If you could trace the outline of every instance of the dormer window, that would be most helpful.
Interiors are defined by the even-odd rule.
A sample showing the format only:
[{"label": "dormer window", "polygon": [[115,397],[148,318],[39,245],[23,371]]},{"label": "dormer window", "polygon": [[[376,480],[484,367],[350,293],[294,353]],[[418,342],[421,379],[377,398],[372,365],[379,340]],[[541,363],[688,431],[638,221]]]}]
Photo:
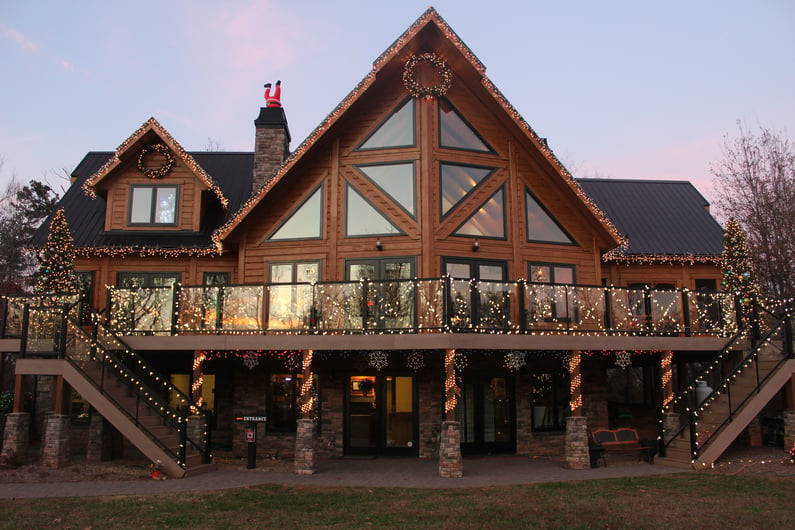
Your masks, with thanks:
[{"label": "dormer window", "polygon": [[130,193],[129,225],[175,226],[177,223],[178,185],[132,185]]}]

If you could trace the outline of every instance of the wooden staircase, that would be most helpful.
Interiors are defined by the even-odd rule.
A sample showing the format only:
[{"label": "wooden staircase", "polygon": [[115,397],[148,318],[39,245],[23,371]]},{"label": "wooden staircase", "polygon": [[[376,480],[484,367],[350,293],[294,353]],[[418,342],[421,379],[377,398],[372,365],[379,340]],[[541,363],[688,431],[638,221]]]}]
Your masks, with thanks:
[{"label": "wooden staircase", "polygon": [[[710,468],[729,446],[795,374],[795,360],[792,356],[792,340],[785,319],[756,347],[752,350],[735,369],[725,378],[720,386],[691,412],[682,415],[683,428],[671,438],[665,434],[665,457],[658,456],[656,463],[685,468],[701,469]],[[696,438],[695,453],[690,439],[694,433]],[[689,423],[691,417],[695,422],[691,429]],[[789,348],[785,347],[785,340],[789,341]]]},{"label": "wooden staircase", "polygon": [[[23,357],[16,360],[16,375],[49,375],[60,376],[102,416],[152,462],[157,464],[166,475],[177,479],[214,469],[203,433],[204,416],[188,414],[174,409],[169,403],[169,395],[179,395],[188,410],[191,402],[161,376],[133,350],[101,323],[97,324],[97,332],[89,333],[67,315],[60,334],[65,338],[59,352],[36,350],[37,358]],[[43,344],[61,343],[50,339],[32,338],[30,345],[37,340]],[[202,434],[190,436],[191,431]]]}]

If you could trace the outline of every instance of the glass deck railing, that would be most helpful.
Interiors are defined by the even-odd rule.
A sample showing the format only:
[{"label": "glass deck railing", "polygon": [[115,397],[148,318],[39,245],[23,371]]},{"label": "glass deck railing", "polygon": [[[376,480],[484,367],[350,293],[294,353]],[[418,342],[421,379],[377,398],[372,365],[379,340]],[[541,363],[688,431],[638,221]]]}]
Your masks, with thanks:
[{"label": "glass deck railing", "polygon": [[511,282],[462,280],[446,277],[429,279],[215,286],[211,287],[178,285],[168,288],[109,288],[111,324],[119,333],[134,334],[258,333],[406,333],[435,332],[594,333],[636,335],[710,335],[729,336],[737,330],[737,317],[732,293],[677,290],[636,289],[623,287],[533,283],[522,280]]}]

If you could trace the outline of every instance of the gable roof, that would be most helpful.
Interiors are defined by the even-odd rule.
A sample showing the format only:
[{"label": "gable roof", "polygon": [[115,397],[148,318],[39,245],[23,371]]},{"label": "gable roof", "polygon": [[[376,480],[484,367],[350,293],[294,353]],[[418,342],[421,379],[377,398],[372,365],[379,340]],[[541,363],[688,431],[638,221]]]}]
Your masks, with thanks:
[{"label": "gable roof", "polygon": [[228,208],[228,199],[212,178],[182,147],[154,117],[150,117],[147,121],[142,124],[137,130],[124,141],[101,167],[83,183],[82,188],[85,193],[93,198],[96,194],[95,188],[98,183],[112,172],[121,163],[121,157],[134,147],[146,134],[152,131],[164,142],[171,151],[175,152],[180,159],[197,177],[202,183],[216,195],[224,209]]},{"label": "gable roof", "polygon": [[626,244],[604,255],[606,260],[623,261],[694,261],[711,262],[718,261],[723,248],[723,229],[708,210],[709,204],[693,185],[686,181],[627,180],[615,179],[578,179],[581,186],[611,219],[625,238]]},{"label": "gable roof", "polygon": [[[212,244],[211,234],[227,217],[223,207],[217,202],[210,206],[202,219],[200,231],[196,233],[187,233],[176,231],[159,231],[155,236],[150,232],[104,232],[106,201],[100,196],[91,197],[84,192],[86,182],[114,160],[114,152],[89,152],[72,172],[73,182],[59,201],[58,208],[64,208],[73,238],[77,255],[101,255],[131,253],[143,255],[155,255],[181,253],[204,254],[217,253],[216,247]],[[253,164],[253,152],[194,152],[186,153],[203,172],[212,178],[228,201],[228,211],[235,212],[249,196],[252,184]],[[45,244],[50,222],[49,217],[37,230],[30,242],[30,247],[41,248]]]},{"label": "gable roof", "polygon": [[465,60],[478,73],[482,85],[495,101],[499,105],[559,174],[570,189],[584,204],[615,245],[622,243],[621,235],[610,220],[587,195],[568,171],[549,148],[546,143],[521,116],[485,74],[485,67],[469,48],[443,19],[433,7],[429,7],[398,39],[374,61],[372,69],[336,107],[284,161],[271,179],[265,182],[261,188],[222,226],[213,235],[213,240],[220,251],[222,247],[222,240],[227,237],[262,199],[319,140],[362,95],[373,84],[383,67],[398,56],[424,28],[433,23]]}]

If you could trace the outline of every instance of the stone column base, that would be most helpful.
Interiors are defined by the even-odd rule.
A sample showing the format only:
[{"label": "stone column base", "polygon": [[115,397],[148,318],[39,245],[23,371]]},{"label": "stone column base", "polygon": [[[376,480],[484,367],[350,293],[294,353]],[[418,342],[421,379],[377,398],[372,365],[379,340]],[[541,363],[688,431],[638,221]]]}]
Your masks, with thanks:
[{"label": "stone column base", "polygon": [[590,459],[587,426],[587,419],[583,416],[571,416],[567,418],[565,448],[565,466],[569,469],[590,469]]},{"label": "stone column base", "polygon": [[46,422],[44,438],[42,445],[42,465],[46,467],[53,467],[58,468],[63,467],[68,464],[70,453],[70,443],[69,439],[70,417],[67,415],[54,415],[48,417]]},{"label": "stone column base", "polygon": [[295,446],[295,463],[294,465],[295,473],[301,475],[315,474],[315,453],[314,449],[315,441],[315,428],[314,421],[310,419],[301,419],[297,421],[297,428]]},{"label": "stone column base", "polygon": [[680,422],[680,414],[672,412],[664,413],[663,420],[663,425],[665,432],[665,441],[666,443],[678,432],[681,427]]},{"label": "stone column base", "polygon": [[2,451],[0,454],[0,463],[7,465],[14,465],[29,447],[30,413],[11,413],[6,415]]},{"label": "stone column base", "polygon": [[87,462],[94,463],[111,460],[112,456],[112,444],[113,440],[112,433],[112,426],[96,411],[92,410],[89,429],[86,456]]},{"label": "stone column base", "polygon": [[460,443],[460,423],[455,421],[443,421],[440,436],[439,463],[439,473],[441,478],[461,478],[463,475],[463,466]]},{"label": "stone column base", "polygon": [[784,449],[791,454],[795,454],[795,410],[790,410],[786,411],[783,411],[782,415],[784,420]]}]

